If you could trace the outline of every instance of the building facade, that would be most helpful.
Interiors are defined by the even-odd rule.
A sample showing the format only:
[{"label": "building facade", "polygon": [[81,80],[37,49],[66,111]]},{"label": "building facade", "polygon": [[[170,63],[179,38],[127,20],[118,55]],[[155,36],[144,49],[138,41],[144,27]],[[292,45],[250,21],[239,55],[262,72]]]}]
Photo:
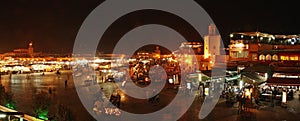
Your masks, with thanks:
[{"label": "building facade", "polygon": [[31,41],[28,45],[28,48],[22,48],[14,49],[13,51],[2,54],[2,58],[7,57],[22,58],[32,58],[41,54],[42,53],[38,53],[34,52],[33,44]]},{"label": "building facade", "polygon": [[208,36],[207,34],[204,38],[204,57],[205,59],[210,57],[212,59],[210,60],[215,60],[215,56],[221,55],[220,54],[221,45],[220,47],[221,42],[221,37],[218,33],[217,35],[216,26],[214,24],[210,24],[208,28]]},{"label": "building facade", "polygon": [[257,32],[244,32],[242,33],[234,33],[230,34],[229,56],[229,60],[232,61],[253,61],[268,62],[289,61],[300,61],[300,36],[298,35],[274,35],[265,33]]}]

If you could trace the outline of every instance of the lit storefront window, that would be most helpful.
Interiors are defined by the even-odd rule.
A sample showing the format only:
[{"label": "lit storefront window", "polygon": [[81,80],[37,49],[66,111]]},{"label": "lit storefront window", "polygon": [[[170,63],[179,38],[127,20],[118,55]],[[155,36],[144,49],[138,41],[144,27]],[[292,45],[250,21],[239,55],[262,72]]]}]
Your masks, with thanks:
[{"label": "lit storefront window", "polygon": [[259,58],[259,60],[265,60],[265,56],[264,55],[260,55]]},{"label": "lit storefront window", "polygon": [[290,60],[295,61],[299,60],[298,57],[299,56],[292,56],[291,55]]},{"label": "lit storefront window", "polygon": [[280,56],[280,60],[289,60],[289,57],[287,56]]},{"label": "lit storefront window", "polygon": [[277,55],[273,55],[272,58],[272,60],[278,61],[278,56]]},{"label": "lit storefront window", "polygon": [[272,59],[271,55],[268,54],[266,57],[267,62],[268,61],[271,61]]},{"label": "lit storefront window", "polygon": [[271,76],[273,77],[280,78],[300,78],[300,75],[298,74],[293,74],[279,73],[275,73]]},{"label": "lit storefront window", "polygon": [[231,58],[248,58],[248,51],[240,51],[236,52],[231,52],[230,54]]}]

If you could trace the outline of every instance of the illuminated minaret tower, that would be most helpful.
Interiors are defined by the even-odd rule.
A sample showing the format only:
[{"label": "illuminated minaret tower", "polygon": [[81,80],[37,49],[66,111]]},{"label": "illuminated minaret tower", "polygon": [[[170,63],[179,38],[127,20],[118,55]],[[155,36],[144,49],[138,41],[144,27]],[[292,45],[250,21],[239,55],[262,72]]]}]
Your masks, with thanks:
[{"label": "illuminated minaret tower", "polygon": [[34,53],[33,49],[33,45],[31,41],[29,44],[28,53],[28,55],[31,57],[33,57],[33,53]]},{"label": "illuminated minaret tower", "polygon": [[216,28],[217,27],[213,24],[210,24],[208,28],[208,33],[204,38],[204,58],[208,58],[210,57],[214,62],[214,56],[219,55],[220,55],[220,50],[221,36],[217,33]]},{"label": "illuminated minaret tower", "polygon": [[155,56],[156,58],[160,58],[161,52],[158,45],[157,47],[156,45]]},{"label": "illuminated minaret tower", "polygon": [[155,53],[160,55],[161,53],[160,48],[159,50],[159,46],[156,46],[156,48]]}]

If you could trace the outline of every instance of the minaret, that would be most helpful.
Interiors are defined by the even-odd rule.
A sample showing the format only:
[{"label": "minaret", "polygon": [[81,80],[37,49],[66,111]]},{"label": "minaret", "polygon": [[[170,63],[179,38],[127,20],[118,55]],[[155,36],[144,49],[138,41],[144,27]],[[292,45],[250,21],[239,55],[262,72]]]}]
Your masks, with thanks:
[{"label": "minaret", "polygon": [[155,55],[154,55],[157,59],[160,58],[161,50],[160,52],[159,46],[156,46]]},{"label": "minaret", "polygon": [[34,53],[32,45],[33,45],[31,41],[29,44],[28,53],[28,55],[31,57],[33,57],[33,53]]},{"label": "minaret", "polygon": [[160,55],[161,53],[160,48],[159,50],[159,46],[156,46],[156,48],[155,53]]},{"label": "minaret", "polygon": [[213,36],[216,35],[216,26],[214,24],[210,24],[208,30],[208,34],[209,36]]},{"label": "minaret", "polygon": [[210,24],[208,28],[208,33],[204,38],[204,57],[205,59],[210,57],[212,61],[213,59],[214,61],[214,56],[216,55],[220,55],[220,48],[221,38],[219,34],[217,33],[216,26],[214,24]]}]

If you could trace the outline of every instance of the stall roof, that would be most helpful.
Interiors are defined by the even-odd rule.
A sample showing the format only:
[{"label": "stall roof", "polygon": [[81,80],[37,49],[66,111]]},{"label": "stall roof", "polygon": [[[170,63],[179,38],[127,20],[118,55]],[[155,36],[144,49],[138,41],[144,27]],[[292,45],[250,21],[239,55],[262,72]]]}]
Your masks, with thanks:
[{"label": "stall roof", "polygon": [[214,76],[213,77],[213,78],[216,77],[214,78],[225,77],[226,75],[226,70],[224,69],[214,69],[216,70],[211,71],[213,70],[205,70],[201,71],[202,73],[210,77]]}]

